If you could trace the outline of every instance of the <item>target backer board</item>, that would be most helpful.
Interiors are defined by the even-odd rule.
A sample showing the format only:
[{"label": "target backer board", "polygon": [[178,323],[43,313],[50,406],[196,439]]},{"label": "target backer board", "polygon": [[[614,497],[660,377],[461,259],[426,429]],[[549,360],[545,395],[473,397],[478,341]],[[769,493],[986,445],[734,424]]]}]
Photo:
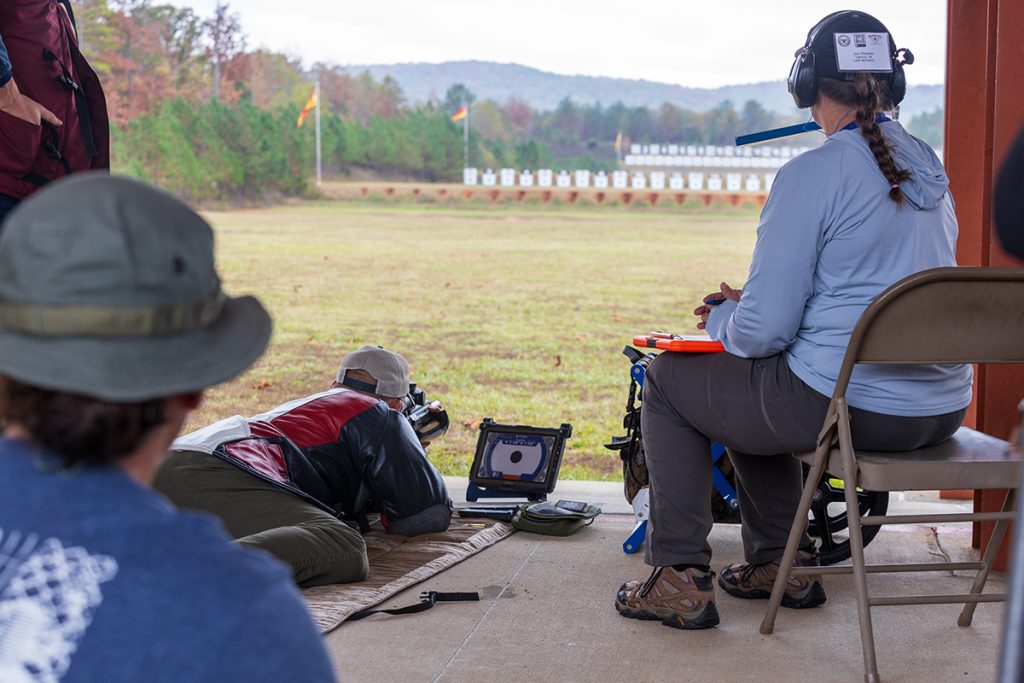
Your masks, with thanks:
[{"label": "target backer board", "polygon": [[566,441],[571,436],[572,426],[566,423],[557,428],[540,428],[531,426],[499,424],[487,417],[481,424],[476,451],[470,474],[470,484],[482,490],[481,494],[519,495],[527,497],[543,496],[554,489]]}]

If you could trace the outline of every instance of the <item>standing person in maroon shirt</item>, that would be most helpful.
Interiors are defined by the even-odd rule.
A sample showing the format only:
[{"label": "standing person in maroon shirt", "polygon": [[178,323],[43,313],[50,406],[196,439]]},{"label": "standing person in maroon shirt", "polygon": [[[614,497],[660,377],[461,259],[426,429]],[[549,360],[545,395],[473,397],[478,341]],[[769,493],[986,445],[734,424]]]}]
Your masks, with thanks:
[{"label": "standing person in maroon shirt", "polygon": [[105,99],[97,76],[79,50],[70,4],[65,0],[3,0],[0,4],[0,222],[22,200],[50,181],[84,170],[109,168],[109,131]]}]

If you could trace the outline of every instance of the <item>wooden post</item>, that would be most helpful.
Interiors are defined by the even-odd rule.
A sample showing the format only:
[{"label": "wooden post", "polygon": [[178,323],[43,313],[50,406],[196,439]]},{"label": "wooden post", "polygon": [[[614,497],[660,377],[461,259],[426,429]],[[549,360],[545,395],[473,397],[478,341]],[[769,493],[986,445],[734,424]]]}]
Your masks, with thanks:
[{"label": "wooden post", "polygon": [[[945,165],[950,177],[959,220],[958,261],[960,265],[1000,267],[1020,264],[1001,250],[993,232],[991,197],[994,177],[1024,119],[1024,91],[1019,84],[1019,65],[1024,54],[1020,37],[1024,31],[1024,4],[1016,0],[948,0],[947,74],[945,136]],[[993,368],[978,366],[976,374],[975,399],[966,423],[983,432],[1006,439],[1017,418],[1015,408],[1024,393],[1024,368],[1013,366]],[[1004,492],[988,490],[975,492],[975,509],[998,511]],[[975,526],[976,540],[983,546],[991,534],[993,523],[982,523]],[[1006,569],[1006,551],[1004,547],[995,563],[995,569]]]}]

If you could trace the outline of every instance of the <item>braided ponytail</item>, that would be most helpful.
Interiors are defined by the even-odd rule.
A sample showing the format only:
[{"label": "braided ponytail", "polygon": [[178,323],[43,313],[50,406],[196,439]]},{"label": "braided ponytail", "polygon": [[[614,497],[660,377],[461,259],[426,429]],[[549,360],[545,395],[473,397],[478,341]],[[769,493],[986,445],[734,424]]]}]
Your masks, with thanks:
[{"label": "braided ponytail", "polygon": [[885,139],[875,119],[876,112],[891,108],[891,97],[885,84],[879,82],[874,75],[867,73],[858,73],[852,83],[828,79],[822,79],[819,86],[821,92],[839,103],[855,107],[856,111],[856,124],[865,138],[882,174],[890,184],[889,197],[898,203],[902,203],[904,197],[899,184],[911,177],[910,171],[898,168],[890,146]]}]

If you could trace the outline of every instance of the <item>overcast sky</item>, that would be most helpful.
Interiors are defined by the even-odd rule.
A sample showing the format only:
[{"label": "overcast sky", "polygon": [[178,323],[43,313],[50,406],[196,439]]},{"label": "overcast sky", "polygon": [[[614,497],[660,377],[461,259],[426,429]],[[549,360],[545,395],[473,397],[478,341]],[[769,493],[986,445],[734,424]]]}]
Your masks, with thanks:
[{"label": "overcast sky", "polygon": [[[265,47],[301,58],[307,67],[317,61],[340,64],[370,64],[404,62],[435,62],[470,59],[521,64],[558,73],[636,78],[703,87],[786,78],[794,51],[803,44],[808,29],[830,11],[852,8],[848,4],[826,0],[569,0],[390,0],[373,2],[346,0],[229,0],[230,9],[239,14],[251,48]],[[944,83],[946,24],[946,0],[916,0],[899,4],[886,0],[858,0],[854,7],[875,15],[887,25],[900,47],[912,48],[917,60],[908,70],[908,80],[915,84]],[[172,4],[191,7],[204,16],[210,14],[217,0],[169,0]]]}]

